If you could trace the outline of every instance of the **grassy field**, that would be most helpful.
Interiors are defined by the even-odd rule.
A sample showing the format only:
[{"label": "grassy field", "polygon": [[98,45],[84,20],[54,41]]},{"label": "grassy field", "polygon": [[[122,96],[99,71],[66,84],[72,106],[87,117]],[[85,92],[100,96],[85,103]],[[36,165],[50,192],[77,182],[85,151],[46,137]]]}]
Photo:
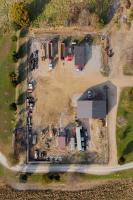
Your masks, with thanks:
[{"label": "grassy field", "polygon": [[124,180],[133,178],[133,169],[121,171],[121,172],[114,173],[107,175],[100,176],[96,175],[85,174],[79,173],[60,173],[36,174],[33,173],[29,174],[28,173],[26,174],[16,173],[9,170],[0,165],[0,179],[6,182],[17,183],[27,183],[31,184],[31,183],[42,186],[52,186],[50,187],[56,186],[57,182],[60,187],[62,186],[62,185],[67,187],[68,188],[67,186],[71,187],[71,185],[75,185],[79,183],[81,184],[96,183],[100,183],[101,181],[120,180]]},{"label": "grassy field", "polygon": [[133,88],[124,88],[121,93],[121,95],[118,109],[117,124],[117,137],[118,155],[118,159],[123,156],[125,158],[125,162],[128,162],[133,161]]},{"label": "grassy field", "polygon": [[[77,24],[79,19],[85,20],[86,20],[86,16],[82,19],[82,10],[85,8],[89,8],[89,15],[88,15],[90,22],[93,27],[94,24],[94,27],[101,24],[103,25],[107,23],[107,17],[109,8],[112,1],[113,0],[100,0],[100,2],[96,0],[85,0],[81,2],[81,1],[77,0],[73,1],[74,0],[51,0],[53,1],[47,0],[25,0],[26,3],[29,10],[31,21],[31,26],[34,27],[39,27],[41,28],[46,26],[47,25],[58,26],[62,25],[66,25],[67,27],[67,22],[73,22],[73,19],[76,19]],[[11,25],[9,17],[9,13],[11,5],[16,1],[14,0],[0,0],[0,17],[1,15],[0,22],[0,27],[2,32],[5,32],[11,30]],[[71,10],[72,6],[74,8]],[[98,25],[97,22],[97,18],[98,20]]]},{"label": "grassy field", "polygon": [[15,66],[12,60],[12,53],[15,48],[15,43],[13,43],[8,35],[6,36],[1,36],[0,39],[0,151],[1,151],[7,155],[11,150],[12,136],[12,132],[15,120],[14,113],[14,112],[9,109],[9,105],[13,102],[15,101],[15,89],[11,84],[10,80],[9,75],[10,72],[14,71],[15,67]]}]

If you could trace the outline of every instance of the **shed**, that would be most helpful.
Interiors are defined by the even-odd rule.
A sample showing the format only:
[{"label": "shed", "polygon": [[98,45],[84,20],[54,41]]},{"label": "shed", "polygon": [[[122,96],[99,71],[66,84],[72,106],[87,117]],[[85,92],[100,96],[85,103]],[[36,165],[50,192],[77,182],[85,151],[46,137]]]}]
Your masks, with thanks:
[{"label": "shed", "polygon": [[57,139],[57,144],[60,149],[65,149],[66,145],[66,137],[64,136],[58,136]]},{"label": "shed", "polygon": [[79,68],[83,68],[85,66],[86,62],[86,51],[85,44],[81,44],[83,45],[79,45],[74,47],[75,61],[75,66],[77,66]]},{"label": "shed", "polygon": [[77,116],[79,119],[88,118],[94,118],[101,119],[106,117],[106,101],[104,100],[89,100],[91,101],[85,100],[87,101],[83,100],[84,101],[80,100],[82,101],[78,101],[77,112]]}]

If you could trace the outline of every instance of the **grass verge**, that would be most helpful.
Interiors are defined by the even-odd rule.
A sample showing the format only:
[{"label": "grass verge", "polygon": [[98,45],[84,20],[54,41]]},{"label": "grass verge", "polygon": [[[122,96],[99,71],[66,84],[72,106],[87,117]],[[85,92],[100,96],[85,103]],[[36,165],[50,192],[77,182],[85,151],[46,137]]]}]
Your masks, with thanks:
[{"label": "grass verge", "polygon": [[118,156],[119,162],[129,162],[133,161],[133,88],[131,88],[127,87],[129,88],[124,88],[121,93],[120,100],[118,108],[117,121],[117,138]]},{"label": "grass verge", "polygon": [[12,60],[12,53],[14,49],[15,51],[15,43],[11,41],[11,39],[9,35],[5,35],[7,36],[1,36],[0,39],[0,151],[4,153],[7,157],[12,148],[11,143],[12,145],[12,132],[14,125],[15,121],[15,117],[14,112],[10,110],[9,105],[13,102],[15,101],[15,89],[12,85],[10,80],[9,75],[12,71],[15,71],[15,65]]}]

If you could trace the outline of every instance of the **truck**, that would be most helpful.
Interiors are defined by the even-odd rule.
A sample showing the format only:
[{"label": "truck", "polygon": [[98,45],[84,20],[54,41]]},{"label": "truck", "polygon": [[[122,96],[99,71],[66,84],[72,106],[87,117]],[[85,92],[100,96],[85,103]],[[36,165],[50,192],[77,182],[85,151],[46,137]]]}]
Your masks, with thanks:
[{"label": "truck", "polygon": [[65,59],[65,43],[63,42],[61,42],[60,47],[61,51],[60,49],[60,59],[63,60]]},{"label": "truck", "polygon": [[58,52],[58,40],[59,39],[55,38],[49,42],[48,45],[48,55],[49,59],[54,59],[54,58]]}]

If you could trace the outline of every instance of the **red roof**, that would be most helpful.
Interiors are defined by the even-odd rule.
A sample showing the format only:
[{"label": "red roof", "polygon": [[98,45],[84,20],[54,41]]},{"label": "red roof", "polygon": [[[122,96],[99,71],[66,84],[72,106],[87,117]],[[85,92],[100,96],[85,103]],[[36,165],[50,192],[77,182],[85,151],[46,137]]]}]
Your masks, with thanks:
[{"label": "red roof", "polygon": [[58,146],[60,149],[64,149],[66,146],[66,138],[63,136],[58,136],[57,140]]}]

